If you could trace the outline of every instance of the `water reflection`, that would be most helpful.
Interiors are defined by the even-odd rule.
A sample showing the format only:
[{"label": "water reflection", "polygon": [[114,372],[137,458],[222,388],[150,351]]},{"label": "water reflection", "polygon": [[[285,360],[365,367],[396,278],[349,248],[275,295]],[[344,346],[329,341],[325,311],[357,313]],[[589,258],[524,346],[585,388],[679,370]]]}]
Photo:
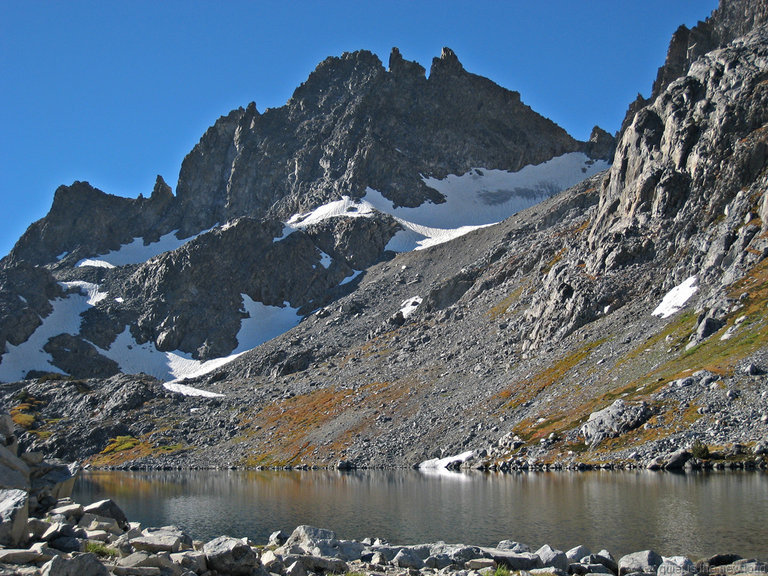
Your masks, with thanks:
[{"label": "water reflection", "polygon": [[508,538],[537,546],[548,543],[563,550],[584,543],[595,551],[607,547],[614,555],[649,548],[666,555],[685,554],[696,557],[718,552],[735,552],[745,556],[768,557],[768,475],[751,473],[673,475],[647,472],[533,473],[498,475],[486,474],[426,476],[415,471],[371,471],[344,473],[334,471],[288,472],[205,471],[201,472],[91,472],[84,474],[76,488],[75,498],[83,503],[111,496],[122,506],[130,518],[148,525],[176,524],[187,528],[196,538],[205,539],[222,534],[245,536],[263,543],[276,528],[289,531],[301,523],[333,529],[342,538],[381,537],[400,544],[441,540],[486,545]]}]

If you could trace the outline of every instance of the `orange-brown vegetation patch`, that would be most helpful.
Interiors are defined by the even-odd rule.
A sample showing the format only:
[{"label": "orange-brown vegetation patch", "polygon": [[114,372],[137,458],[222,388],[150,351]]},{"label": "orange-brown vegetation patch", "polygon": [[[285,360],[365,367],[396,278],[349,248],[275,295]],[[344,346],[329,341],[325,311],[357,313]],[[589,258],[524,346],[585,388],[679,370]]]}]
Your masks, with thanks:
[{"label": "orange-brown vegetation patch", "polygon": [[[240,423],[243,433],[238,440],[248,440],[252,448],[252,453],[243,464],[248,466],[267,465],[292,465],[323,460],[330,454],[338,454],[350,444],[351,438],[370,427],[378,414],[395,410],[410,390],[410,384],[403,382],[392,383],[375,382],[356,387],[343,388],[334,386],[315,390],[308,393],[277,401],[243,417]],[[333,428],[325,434],[327,440],[323,442],[317,431]]]}]

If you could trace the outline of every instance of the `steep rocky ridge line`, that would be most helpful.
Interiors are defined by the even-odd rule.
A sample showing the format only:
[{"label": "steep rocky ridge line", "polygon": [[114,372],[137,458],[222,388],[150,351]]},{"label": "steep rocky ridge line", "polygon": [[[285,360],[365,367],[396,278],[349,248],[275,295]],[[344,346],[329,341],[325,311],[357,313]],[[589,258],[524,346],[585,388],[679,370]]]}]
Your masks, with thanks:
[{"label": "steep rocky ridge line", "polygon": [[518,93],[504,89],[489,80],[465,71],[455,54],[447,48],[433,62],[428,79],[420,64],[404,60],[396,48],[391,53],[388,71],[371,52],[360,51],[326,59],[295,92],[286,105],[260,113],[253,103],[219,118],[183,161],[175,196],[160,177],[150,198],[133,200],[107,195],[83,182],[58,188],[49,215],[31,226],[4,261],[8,265],[23,261],[32,264],[49,264],[65,251],[83,258],[108,251],[138,236],[149,241],[178,228],[181,238],[241,217],[285,219],[345,195],[360,198],[369,186],[401,206],[417,206],[428,200],[440,203],[441,195],[423,184],[422,175],[438,177],[464,173],[475,167],[515,170],[570,152],[582,151],[601,158],[611,158],[613,137],[596,128],[590,142],[577,142],[561,128],[523,104]]},{"label": "steep rocky ridge line", "polygon": [[624,131],[638,110],[652,102],[675,80],[687,74],[692,64],[700,57],[709,52],[725,46],[738,37],[746,34],[768,21],[768,3],[764,0],[726,0],[721,2],[712,15],[692,28],[682,25],[678,28],[671,39],[664,65],[659,68],[656,79],[653,84],[650,97],[646,99],[639,95],[629,108],[620,132]]}]

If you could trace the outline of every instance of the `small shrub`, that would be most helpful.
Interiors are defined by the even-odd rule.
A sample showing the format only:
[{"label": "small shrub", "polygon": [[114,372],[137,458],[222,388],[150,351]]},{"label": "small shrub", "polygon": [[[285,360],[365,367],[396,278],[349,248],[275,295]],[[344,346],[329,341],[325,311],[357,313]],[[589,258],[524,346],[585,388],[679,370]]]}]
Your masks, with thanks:
[{"label": "small shrub", "polygon": [[96,555],[105,558],[109,558],[118,556],[118,551],[112,548],[111,548],[100,542],[88,541],[85,547],[85,551]]},{"label": "small shrub", "polygon": [[12,411],[12,419],[14,423],[23,428],[27,429],[31,428],[34,424],[35,420],[35,416],[31,414],[24,413],[19,411]]},{"label": "small shrub", "polygon": [[118,436],[118,437],[111,439],[108,445],[100,454],[103,454],[119,452],[133,448],[139,444],[139,440],[131,436]]},{"label": "small shrub", "polygon": [[693,443],[691,450],[692,455],[696,458],[702,460],[708,459],[710,456],[709,447],[698,439],[696,439]]},{"label": "small shrub", "polygon": [[507,567],[503,565],[500,565],[495,569],[494,576],[510,576],[510,571]]}]

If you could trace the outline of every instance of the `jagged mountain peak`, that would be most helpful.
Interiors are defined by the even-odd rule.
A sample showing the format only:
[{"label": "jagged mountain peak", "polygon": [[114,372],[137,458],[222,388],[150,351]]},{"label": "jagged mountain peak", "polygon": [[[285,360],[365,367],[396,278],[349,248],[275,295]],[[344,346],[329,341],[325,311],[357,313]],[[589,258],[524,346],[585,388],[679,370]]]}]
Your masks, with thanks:
[{"label": "jagged mountain peak", "polygon": [[443,47],[439,58],[433,58],[432,64],[430,70],[430,78],[441,79],[457,75],[465,71],[457,56],[451,48]]},{"label": "jagged mountain peak", "polygon": [[426,79],[426,70],[422,65],[414,61],[409,61],[404,58],[397,47],[393,47],[390,54],[388,68],[389,72],[396,77],[411,77],[419,79]]},{"label": "jagged mountain peak", "polygon": [[391,54],[389,71],[385,70],[377,56],[364,50],[325,59],[296,91],[285,106],[248,119],[241,110],[219,119],[182,163],[177,194],[189,215],[184,225],[201,228],[244,215],[285,218],[345,195],[360,198],[369,186],[401,206],[418,206],[427,200],[440,203],[441,198],[423,186],[421,175],[443,177],[450,173],[461,174],[476,166],[516,170],[567,152],[586,149],[562,130],[521,103],[519,94],[504,89],[486,79],[464,72],[454,53],[448,49],[433,63],[433,73],[426,79],[419,64],[406,61],[396,48]]}]

